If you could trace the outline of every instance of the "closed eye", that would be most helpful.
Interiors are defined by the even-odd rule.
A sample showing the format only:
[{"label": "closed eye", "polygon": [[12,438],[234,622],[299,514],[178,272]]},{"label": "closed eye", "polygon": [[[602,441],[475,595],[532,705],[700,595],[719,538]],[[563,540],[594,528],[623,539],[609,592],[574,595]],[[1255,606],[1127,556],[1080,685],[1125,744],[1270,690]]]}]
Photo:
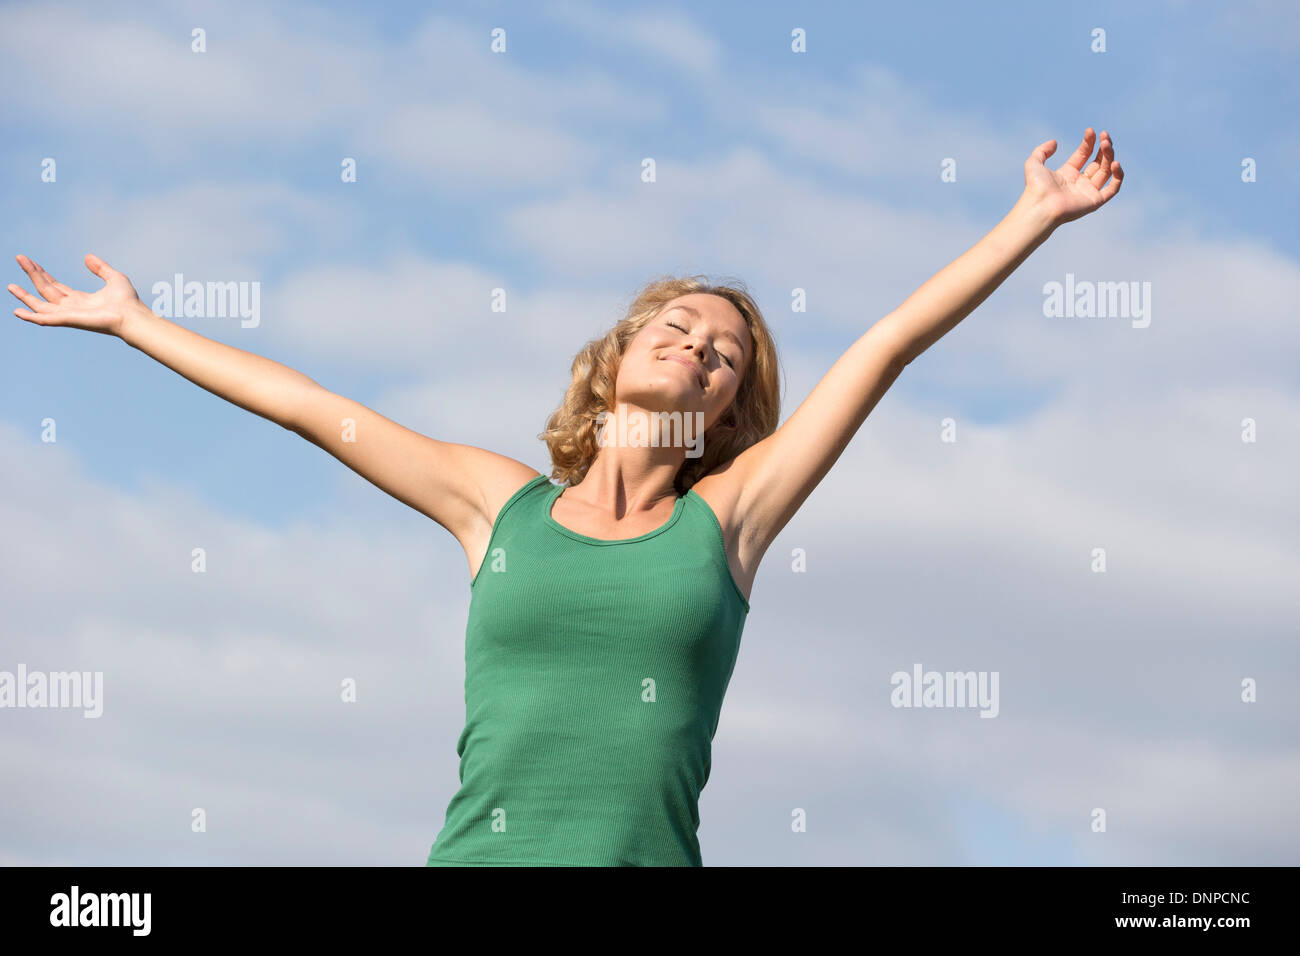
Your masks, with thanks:
[{"label": "closed eye", "polygon": [[[727,362],[728,366],[734,370],[735,364],[727,355],[719,351],[718,354]],[[666,324],[685,333],[686,330],[672,321],[667,321]]]}]

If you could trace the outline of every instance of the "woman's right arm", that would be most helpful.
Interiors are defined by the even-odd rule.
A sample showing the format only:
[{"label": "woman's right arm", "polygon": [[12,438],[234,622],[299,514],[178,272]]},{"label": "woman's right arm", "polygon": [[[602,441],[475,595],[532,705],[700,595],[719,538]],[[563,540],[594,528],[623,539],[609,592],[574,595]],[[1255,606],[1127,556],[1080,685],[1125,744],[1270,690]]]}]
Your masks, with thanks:
[{"label": "woman's right arm", "polygon": [[159,316],[140,301],[126,277],[96,257],[87,256],[87,265],[108,284],[94,295],[73,290],[56,281],[30,260],[18,259],[46,301],[42,302],[15,285],[9,288],[33,311],[18,316],[41,325],[64,325],[113,334],[208,391],[296,433],[325,450],[380,489],[427,516],[451,532],[466,550],[472,574],[481,563],[495,515],[511,494],[539,472],[515,460],[472,446],[435,440],[411,430],[350,399],[329,391],[307,376],[276,361],[217,342]]}]

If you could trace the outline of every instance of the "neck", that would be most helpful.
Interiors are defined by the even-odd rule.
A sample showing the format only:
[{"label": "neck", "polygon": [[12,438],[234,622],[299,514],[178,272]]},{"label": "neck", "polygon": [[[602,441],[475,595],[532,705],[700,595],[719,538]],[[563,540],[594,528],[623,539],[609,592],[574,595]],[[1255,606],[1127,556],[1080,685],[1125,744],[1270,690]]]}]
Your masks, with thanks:
[{"label": "neck", "polygon": [[628,514],[651,512],[665,499],[677,499],[674,481],[687,457],[698,457],[702,448],[703,414],[687,412],[653,412],[621,402],[614,412],[605,415],[600,425],[600,447],[582,482],[565,495],[607,510],[614,519],[621,520]]}]

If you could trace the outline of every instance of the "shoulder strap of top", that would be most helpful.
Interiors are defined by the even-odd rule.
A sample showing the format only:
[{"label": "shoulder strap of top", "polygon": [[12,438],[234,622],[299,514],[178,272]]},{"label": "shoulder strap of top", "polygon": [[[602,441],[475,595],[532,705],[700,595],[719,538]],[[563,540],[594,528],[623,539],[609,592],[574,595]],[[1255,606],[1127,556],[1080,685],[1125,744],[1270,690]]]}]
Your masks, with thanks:
[{"label": "shoulder strap of top", "polygon": [[518,503],[526,498],[542,499],[546,491],[553,490],[555,486],[545,474],[539,474],[528,481],[514,492],[510,498],[502,506],[494,522],[494,529],[500,526],[504,518],[516,507]]},{"label": "shoulder strap of top", "polygon": [[719,519],[709,503],[692,489],[686,493],[685,512],[683,524],[700,545],[709,549],[730,583],[735,596],[747,613],[750,608],[749,602],[741,591],[730,568],[725,543],[725,539]]},{"label": "shoulder strap of top", "polygon": [[493,523],[483,561],[470,583],[471,592],[480,578],[491,557],[493,549],[501,533],[502,528],[511,513],[518,511],[519,503],[530,497],[540,497],[539,493],[552,486],[549,479],[545,474],[540,474],[531,479],[513,493],[500,509]]}]

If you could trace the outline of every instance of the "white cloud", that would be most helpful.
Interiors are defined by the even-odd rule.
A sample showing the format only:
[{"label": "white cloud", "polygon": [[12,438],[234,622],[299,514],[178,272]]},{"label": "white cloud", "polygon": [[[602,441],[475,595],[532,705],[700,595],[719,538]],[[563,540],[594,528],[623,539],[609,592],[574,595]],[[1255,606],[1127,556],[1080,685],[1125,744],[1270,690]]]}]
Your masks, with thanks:
[{"label": "white cloud", "polygon": [[[941,164],[950,158],[956,162],[957,181],[1004,181],[1009,171],[1015,177],[1034,146],[1053,135],[1040,136],[1027,122],[995,121],[936,103],[887,68],[873,64],[853,67],[850,83],[798,82],[783,88],[779,99],[750,101],[749,105],[756,127],[791,154],[811,164],[835,169],[861,179],[934,183],[937,188],[957,188],[940,184]],[[1063,145],[1054,159],[1062,160]],[[1069,139],[1062,132],[1054,138]]]},{"label": "white cloud", "polygon": [[620,50],[627,49],[639,52],[649,59],[675,69],[684,69],[695,75],[711,73],[719,68],[722,57],[719,42],[689,17],[679,11],[660,8],[649,11],[614,10],[594,4],[565,1],[544,4],[542,11],[592,44]]},{"label": "white cloud", "polygon": [[[219,149],[288,142],[308,145],[334,171],[345,155],[357,158],[361,176],[370,177],[369,161],[399,168],[441,188],[544,183],[566,175],[580,178],[592,163],[593,144],[563,128],[567,123],[601,118],[627,124],[663,112],[657,97],[633,96],[608,75],[586,68],[563,74],[517,66],[520,58],[489,53],[489,31],[437,16],[424,17],[394,44],[378,36],[358,37],[355,20],[306,3],[289,11],[252,7],[154,11],[146,18],[112,18],[72,5],[33,4],[6,8],[6,30],[0,34],[0,76],[16,88],[32,88],[34,75],[41,78],[30,121],[67,124],[103,137],[127,136],[170,165],[198,164]],[[58,37],[57,54],[76,69],[48,69],[52,35]],[[190,52],[192,28],[207,31],[207,53]],[[27,110],[21,97],[12,106]]]}]

